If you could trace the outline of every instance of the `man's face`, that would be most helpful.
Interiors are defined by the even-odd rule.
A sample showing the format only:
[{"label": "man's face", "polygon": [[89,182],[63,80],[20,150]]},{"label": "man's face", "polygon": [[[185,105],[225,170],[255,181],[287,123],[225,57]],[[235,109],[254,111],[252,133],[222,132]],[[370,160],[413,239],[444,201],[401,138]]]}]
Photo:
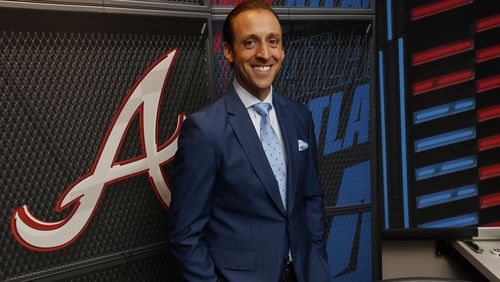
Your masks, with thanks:
[{"label": "man's face", "polygon": [[272,83],[280,68],[284,57],[284,53],[282,43],[282,36],[280,23],[270,11],[259,9],[245,11],[234,17],[232,22],[233,40],[232,47],[228,43],[224,43],[224,54],[227,60],[232,63],[236,78],[239,84],[253,95],[263,101],[267,96],[271,88]]}]

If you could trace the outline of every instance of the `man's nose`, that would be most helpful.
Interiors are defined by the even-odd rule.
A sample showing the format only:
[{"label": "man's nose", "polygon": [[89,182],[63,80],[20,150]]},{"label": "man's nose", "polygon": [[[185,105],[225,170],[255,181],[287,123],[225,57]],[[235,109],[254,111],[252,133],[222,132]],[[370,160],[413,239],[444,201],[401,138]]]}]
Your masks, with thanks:
[{"label": "man's nose", "polygon": [[261,59],[266,60],[270,59],[271,55],[271,53],[269,48],[270,47],[265,44],[261,44],[258,50],[257,49],[256,57]]}]

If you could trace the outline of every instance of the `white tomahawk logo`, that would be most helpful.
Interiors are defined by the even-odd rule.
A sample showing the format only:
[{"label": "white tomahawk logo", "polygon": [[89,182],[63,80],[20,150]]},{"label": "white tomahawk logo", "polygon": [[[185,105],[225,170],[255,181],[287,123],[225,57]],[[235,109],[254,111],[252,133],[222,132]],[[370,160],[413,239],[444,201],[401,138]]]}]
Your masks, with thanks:
[{"label": "white tomahawk logo", "polygon": [[[18,208],[13,212],[11,220],[11,230],[18,242],[29,249],[37,251],[53,251],[66,247],[77,239],[89,223],[107,186],[112,183],[144,173],[147,174],[154,192],[162,205],[167,208],[170,202],[171,193],[161,167],[172,160],[177,148],[177,140],[182,122],[185,118],[185,113],[179,114],[176,131],[165,144],[158,146],[157,141],[157,133],[159,113],[159,109],[167,79],[178,50],[173,49],[159,59],[145,71],[132,88],[116,113],[103,141],[90,172],[76,181],[68,187],[59,199],[55,208],[56,212],[61,212],[68,208],[72,208],[70,214],[62,220],[57,222],[45,222],[35,217],[29,210],[27,205]],[[142,155],[132,159],[120,162],[116,161],[121,145],[136,114],[140,114],[141,139]]]}]

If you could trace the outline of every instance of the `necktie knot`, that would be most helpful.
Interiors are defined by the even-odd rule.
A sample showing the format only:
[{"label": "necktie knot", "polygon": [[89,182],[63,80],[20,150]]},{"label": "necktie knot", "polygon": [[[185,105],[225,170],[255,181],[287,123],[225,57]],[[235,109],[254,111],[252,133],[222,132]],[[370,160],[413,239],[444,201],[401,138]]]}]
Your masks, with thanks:
[{"label": "necktie knot", "polygon": [[273,106],[269,103],[257,103],[252,106],[254,109],[261,117],[266,118],[267,118],[269,112],[272,107]]}]

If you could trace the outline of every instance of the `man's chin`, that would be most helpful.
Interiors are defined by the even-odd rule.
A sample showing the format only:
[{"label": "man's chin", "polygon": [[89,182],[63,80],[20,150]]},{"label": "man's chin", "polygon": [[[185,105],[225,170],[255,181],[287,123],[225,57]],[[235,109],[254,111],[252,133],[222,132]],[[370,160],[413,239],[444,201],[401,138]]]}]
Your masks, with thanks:
[{"label": "man's chin", "polygon": [[253,94],[254,93],[260,93],[265,92],[270,90],[272,83],[271,83],[265,82],[267,83],[260,83],[256,84],[256,83],[248,85],[249,84],[243,85],[242,85],[247,91]]},{"label": "man's chin", "polygon": [[256,89],[260,89],[262,91],[270,88],[272,84],[273,79],[266,79],[264,80],[258,81],[258,83],[255,83],[254,86]]}]

